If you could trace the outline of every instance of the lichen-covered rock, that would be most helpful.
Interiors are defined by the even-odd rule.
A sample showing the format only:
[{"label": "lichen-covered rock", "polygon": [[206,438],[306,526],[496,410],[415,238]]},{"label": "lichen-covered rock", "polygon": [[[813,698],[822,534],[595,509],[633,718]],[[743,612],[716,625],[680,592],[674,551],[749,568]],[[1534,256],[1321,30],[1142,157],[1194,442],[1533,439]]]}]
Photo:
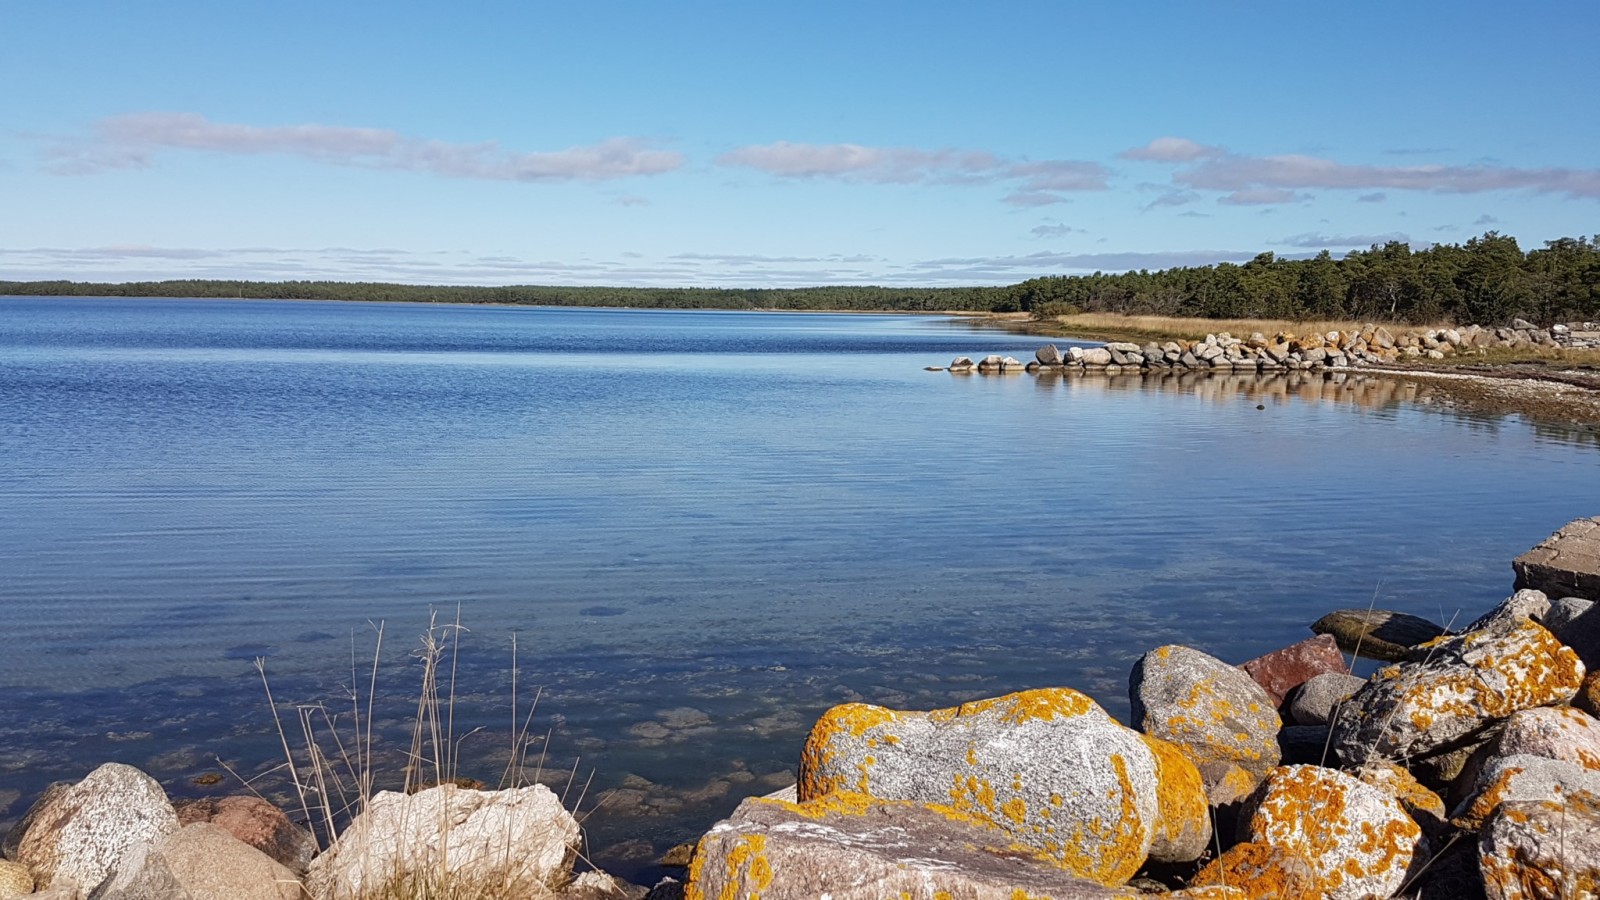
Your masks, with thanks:
[{"label": "lichen-covered rock", "polygon": [[881,799],[941,804],[1006,831],[1015,841],[1074,874],[1107,885],[1122,884],[1136,872],[1152,848],[1162,803],[1154,756],[1140,735],[1116,722],[1088,697],[1064,687],[1032,690],[931,712],[897,711],[866,704],[846,704],[827,711],[814,726],[801,755],[798,799],[812,801],[836,791],[853,791]]},{"label": "lichen-covered rock", "polygon": [[1345,673],[1347,669],[1336,640],[1330,635],[1321,634],[1243,663],[1240,667],[1268,692],[1276,706],[1281,706],[1290,692],[1314,677],[1331,673]]},{"label": "lichen-covered rock", "polygon": [[1580,709],[1591,716],[1600,718],[1600,671],[1590,671],[1586,675],[1571,702],[1574,708]]},{"label": "lichen-covered rock", "polygon": [[1518,618],[1529,618],[1544,623],[1551,608],[1551,601],[1541,590],[1523,589],[1503,601],[1490,611],[1461,630],[1463,633],[1475,631],[1506,623]]},{"label": "lichen-covered rock", "polygon": [[1473,780],[1471,791],[1452,813],[1450,820],[1453,825],[1466,831],[1478,831],[1502,803],[1510,801],[1540,800],[1574,792],[1585,792],[1600,796],[1600,772],[1586,769],[1568,760],[1526,755],[1495,756],[1485,764]]},{"label": "lichen-covered rock", "polygon": [[1327,673],[1313,677],[1300,686],[1291,697],[1289,707],[1289,716],[1297,725],[1327,725],[1331,723],[1338,707],[1365,684],[1365,679],[1346,673]]},{"label": "lichen-covered rock", "polygon": [[1371,760],[1351,773],[1362,782],[1378,789],[1397,800],[1408,815],[1422,828],[1425,835],[1430,838],[1442,836],[1448,831],[1447,811],[1443,798],[1420,783],[1410,771],[1393,763],[1379,760]]},{"label": "lichen-covered rock", "polygon": [[152,842],[137,844],[128,851],[114,873],[90,896],[90,900],[207,900],[221,897],[230,900],[300,900],[304,895],[298,880],[289,869],[237,838],[220,826],[197,822]]},{"label": "lichen-covered rock", "polygon": [[236,838],[261,851],[297,875],[303,875],[316,851],[316,841],[308,831],[293,824],[284,813],[271,803],[259,797],[241,795],[176,802],[176,808],[180,825],[208,822],[224,828]]},{"label": "lichen-covered rock", "polygon": [[1404,659],[1412,648],[1443,635],[1444,628],[1420,617],[1393,611],[1366,609],[1345,609],[1327,614],[1310,627],[1314,633],[1332,635],[1344,652],[1370,659],[1392,661]]},{"label": "lichen-covered rock", "polygon": [[1600,722],[1586,713],[1573,707],[1544,707],[1519,711],[1508,718],[1500,734],[1496,751],[1500,755],[1523,754],[1570,761],[1588,770],[1600,771]]},{"label": "lichen-covered rock", "polygon": [[1600,796],[1576,792],[1560,798],[1503,802],[1483,828],[1479,843],[1479,863],[1489,900],[1567,900],[1600,896]]},{"label": "lichen-covered rock", "polygon": [[1149,860],[1166,863],[1186,863],[1197,859],[1208,849],[1212,835],[1212,820],[1203,781],[1196,766],[1176,745],[1147,735],[1142,737],[1151,751],[1156,763],[1159,805],[1154,838],[1149,854]]},{"label": "lichen-covered rock", "polygon": [[1226,804],[1246,796],[1281,759],[1277,736],[1281,721],[1271,697],[1247,673],[1197,650],[1170,644],[1143,655],[1130,674],[1131,723],[1146,734],[1177,744],[1198,767],[1212,805]]},{"label": "lichen-covered rock", "polygon": [[35,885],[33,878],[25,865],[8,860],[0,859],[0,900],[11,900],[32,893]]},{"label": "lichen-covered rock", "polygon": [[579,826],[550,790],[541,784],[503,791],[478,791],[447,784],[409,795],[386,791],[378,793],[328,850],[312,861],[305,880],[310,893],[319,900],[354,900],[388,881],[415,884],[446,875],[456,885],[490,884],[508,886],[535,895],[566,880],[579,843]]},{"label": "lichen-covered rock", "polygon": [[118,864],[130,846],[172,833],[178,829],[176,814],[161,786],[142,771],[124,764],[106,763],[38,809],[17,850],[17,861],[26,864],[39,888],[48,888],[58,879],[70,880],[86,893],[94,890]]},{"label": "lichen-covered rock", "polygon": [[1521,618],[1496,627],[1440,639],[1417,654],[1418,659],[1380,669],[1341,709],[1333,725],[1333,742],[1340,756],[1347,764],[1358,764],[1373,756],[1399,761],[1469,742],[1493,723],[1523,709],[1564,702],[1574,695],[1585,672],[1574,651],[1561,645],[1543,626]]},{"label": "lichen-covered rock", "polygon": [[1390,897],[1400,889],[1417,858],[1422,831],[1393,797],[1346,774],[1326,768],[1304,765],[1281,767],[1272,771],[1246,805],[1243,834],[1246,840],[1270,845],[1309,863],[1316,889],[1303,895],[1339,900],[1361,900],[1367,896]]},{"label": "lichen-covered rock", "polygon": [[[758,897],[762,900],[880,900],[884,898],[1008,900],[1018,897],[1049,897],[1058,900],[1133,900],[1135,891],[1105,887],[1049,865],[1031,862],[1006,849],[1010,836],[987,822],[963,815],[950,807],[880,800],[849,791],[840,791],[800,804],[764,799],[745,800],[729,819],[714,825],[700,841],[684,893],[685,900]],[[1243,897],[1237,894],[1176,894],[1196,898]]]},{"label": "lichen-covered rock", "polygon": [[1227,886],[1239,889],[1251,900],[1284,900],[1288,898],[1310,898],[1318,896],[1318,882],[1311,866],[1308,862],[1282,848],[1263,843],[1246,841],[1234,845],[1203,867],[1188,883],[1196,887]]}]

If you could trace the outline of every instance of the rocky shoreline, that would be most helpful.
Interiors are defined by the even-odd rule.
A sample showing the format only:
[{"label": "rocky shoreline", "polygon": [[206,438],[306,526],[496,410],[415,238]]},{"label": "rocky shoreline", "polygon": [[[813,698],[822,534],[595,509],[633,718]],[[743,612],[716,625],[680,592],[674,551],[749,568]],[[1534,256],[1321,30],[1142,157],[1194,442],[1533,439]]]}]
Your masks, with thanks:
[{"label": "rocky shoreline", "polygon": [[[903,711],[857,702],[831,708],[814,724],[799,760],[795,788],[747,800],[676,859],[685,875],[648,888],[573,868],[581,850],[581,826],[543,784],[491,792],[445,783],[413,794],[378,792],[327,847],[269,802],[249,795],[174,804],[148,774],[115,762],[45,792],[4,840],[0,900],[27,896],[57,900],[253,898],[563,897],[575,900],[979,898],[1126,898],[1154,892],[1189,898],[1581,898],[1600,894],[1600,527],[1600,517],[1574,521],[1513,562],[1516,593],[1466,626],[1453,629],[1406,615],[1369,609],[1337,610],[1312,625],[1315,637],[1235,665],[1181,644],[1155,648],[1139,659],[1129,677],[1130,722],[1116,722],[1094,699],[1066,687],[1043,687],[944,709]],[[1367,679],[1353,675],[1345,654],[1387,662]]]}]

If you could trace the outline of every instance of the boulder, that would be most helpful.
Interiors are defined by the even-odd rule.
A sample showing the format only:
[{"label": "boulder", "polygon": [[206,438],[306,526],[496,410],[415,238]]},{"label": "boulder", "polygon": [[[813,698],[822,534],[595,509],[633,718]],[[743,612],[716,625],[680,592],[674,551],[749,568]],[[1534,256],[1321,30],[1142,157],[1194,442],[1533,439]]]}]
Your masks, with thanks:
[{"label": "boulder", "polygon": [[1531,620],[1518,619],[1499,627],[1438,640],[1417,653],[1417,659],[1380,669],[1341,709],[1333,724],[1333,742],[1342,760],[1356,765],[1373,756],[1401,762],[1470,742],[1497,721],[1522,709],[1565,702],[1575,694],[1585,670],[1574,651],[1561,645],[1549,631]]},{"label": "boulder", "polygon": [[72,787],[74,783],[70,781],[56,781],[47,786],[43,792],[39,795],[17,823],[9,829],[0,845],[0,857],[10,860],[17,860],[22,839],[41,810],[51,807],[57,797]]},{"label": "boulder", "polygon": [[1187,863],[1198,859],[1209,847],[1212,836],[1212,822],[1203,780],[1197,768],[1177,746],[1163,740],[1145,735],[1144,739],[1155,760],[1159,805],[1154,839],[1149,854],[1149,860],[1162,863]]},{"label": "boulder", "polygon": [[801,755],[798,797],[809,802],[837,791],[851,791],[882,799],[947,805],[961,814],[1006,832],[1012,841],[1077,876],[1108,885],[1122,885],[1138,870],[1153,846],[1162,805],[1156,760],[1142,736],[1116,722],[1087,696],[1063,687],[1027,691],[930,712],[898,711],[861,703],[836,706],[824,714],[812,729]]},{"label": "boulder", "polygon": [[431,880],[447,876],[455,890],[488,883],[535,895],[567,880],[579,843],[579,825],[543,784],[501,791],[478,791],[445,784],[411,795],[385,791],[378,793],[327,850],[311,862],[305,882],[311,894],[321,900],[352,900],[387,883],[438,890]]},{"label": "boulder", "polygon": [[1474,779],[1471,792],[1451,813],[1450,820],[1453,825],[1466,831],[1479,831],[1502,803],[1510,801],[1540,800],[1582,791],[1600,796],[1600,772],[1589,770],[1569,761],[1529,755],[1496,756],[1488,761]]},{"label": "boulder", "polygon": [[[918,898],[962,897],[972,900],[1011,900],[1016,897],[1049,897],[1058,900],[1109,900],[1130,894],[1089,882],[1050,865],[1031,864],[1007,850],[1008,834],[946,806],[879,800],[842,790],[802,804],[760,799],[745,800],[728,820],[715,824],[700,841],[684,895],[687,900],[758,896],[764,900],[882,900],[887,897]],[[1236,897],[1240,894],[1179,894],[1173,897]]]},{"label": "boulder", "polygon": [[1310,627],[1314,633],[1332,635],[1342,651],[1367,658],[1384,661],[1395,661],[1405,658],[1412,648],[1445,634],[1443,628],[1425,619],[1404,613],[1370,609],[1344,609],[1327,614]]},{"label": "boulder", "polygon": [[0,859],[0,900],[11,900],[33,893],[35,883],[26,866],[9,860]]},{"label": "boulder", "polygon": [[1493,609],[1461,630],[1465,632],[1477,631],[1514,618],[1530,618],[1545,624],[1551,608],[1550,599],[1540,590],[1522,589],[1503,601]]},{"label": "boulder", "polygon": [[1513,565],[1516,576],[1516,587],[1540,590],[1550,596],[1576,596],[1591,600],[1600,600],[1600,517],[1573,520],[1545,540],[1514,560]]},{"label": "boulder", "polygon": [[1479,861],[1487,896],[1493,900],[1552,900],[1600,896],[1600,795],[1576,793],[1557,799],[1509,801],[1501,805],[1482,830],[1479,843]]},{"label": "boulder", "polygon": [[39,807],[17,850],[17,860],[28,867],[39,889],[50,887],[57,879],[69,880],[86,893],[94,890],[117,866],[128,849],[135,844],[154,840],[178,830],[176,814],[161,786],[142,771],[124,764],[108,763],[97,768],[77,784],[56,794],[49,803]]},{"label": "boulder", "polygon": [[211,900],[216,897],[231,900],[300,900],[305,896],[294,874],[259,850],[240,841],[222,827],[207,823],[194,823],[152,842],[141,842],[128,850],[114,873],[91,894],[89,900]]},{"label": "boulder", "polygon": [[1289,692],[1315,676],[1331,673],[1346,673],[1347,669],[1336,640],[1331,635],[1319,635],[1245,662],[1240,667],[1268,692],[1276,706],[1281,707]]},{"label": "boulder", "polygon": [[1573,649],[1589,669],[1600,669],[1600,604],[1592,604],[1590,607],[1559,626],[1555,633],[1560,641]]},{"label": "boulder", "polygon": [[647,889],[632,885],[603,872],[595,871],[587,871],[577,875],[562,891],[559,895],[560,900],[643,900],[649,893]]},{"label": "boulder", "polygon": [[1131,723],[1146,734],[1177,744],[1198,767],[1211,805],[1227,804],[1247,795],[1280,760],[1277,736],[1281,723],[1271,696],[1245,672],[1197,650],[1170,644],[1145,654],[1135,665],[1130,676]]},{"label": "boulder", "polygon": [[1062,365],[1063,357],[1059,348],[1053,344],[1047,344],[1037,350],[1035,354],[1035,358],[1040,364],[1050,366]]},{"label": "boulder", "polygon": [[1447,812],[1443,799],[1436,793],[1421,784],[1408,769],[1387,761],[1371,760],[1351,773],[1361,782],[1378,789],[1398,801],[1407,814],[1422,828],[1426,837],[1444,837],[1448,833]]},{"label": "boulder", "polygon": [[1365,680],[1357,676],[1341,672],[1331,672],[1315,676],[1300,686],[1289,699],[1289,718],[1299,725],[1327,725],[1331,723],[1338,707],[1365,684]]},{"label": "boulder", "polygon": [[1331,769],[1304,765],[1281,767],[1272,771],[1246,805],[1242,836],[1245,840],[1270,845],[1306,862],[1312,871],[1313,889],[1298,896],[1345,900],[1361,900],[1367,896],[1390,897],[1399,891],[1418,856],[1422,832],[1393,797],[1346,774]]},{"label": "boulder", "polygon": [[180,801],[175,804],[180,825],[207,822],[222,827],[236,838],[262,852],[297,875],[303,875],[317,849],[316,841],[309,831],[294,825],[278,807],[260,797],[241,795]]},{"label": "boulder", "polygon": [[1596,605],[1594,601],[1576,597],[1567,597],[1550,600],[1548,611],[1538,620],[1560,638],[1567,626]]},{"label": "boulder", "polygon": [[1082,351],[1082,363],[1087,366],[1103,367],[1112,364],[1113,360],[1111,352],[1103,348],[1087,348]]},{"label": "boulder", "polygon": [[1600,721],[1580,710],[1570,707],[1546,707],[1522,710],[1509,717],[1500,735],[1496,749],[1496,755],[1513,755],[1522,754],[1568,761],[1592,771],[1600,772]]}]

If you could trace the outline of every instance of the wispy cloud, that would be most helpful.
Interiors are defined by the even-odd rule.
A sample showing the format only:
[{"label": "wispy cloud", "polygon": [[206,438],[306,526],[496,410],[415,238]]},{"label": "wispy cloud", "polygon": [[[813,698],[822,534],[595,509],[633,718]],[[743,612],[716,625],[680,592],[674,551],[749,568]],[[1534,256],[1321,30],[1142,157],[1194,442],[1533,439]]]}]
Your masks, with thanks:
[{"label": "wispy cloud", "polygon": [[872,184],[932,184],[975,185],[1010,184],[1014,188],[1004,201],[1018,206],[1040,206],[1064,201],[1061,192],[1099,191],[1108,189],[1109,169],[1098,163],[1086,161],[1009,159],[986,151],[932,150],[904,147],[872,147],[855,144],[815,144],[781,141],[769,144],[744,146],[723,154],[715,160],[719,166],[752,169],[787,179],[829,179]]},{"label": "wispy cloud", "polygon": [[[1172,183],[1188,189],[1227,192],[1226,203],[1291,202],[1267,199],[1270,191],[1284,192],[1281,196],[1312,189],[1373,191],[1379,189],[1440,193],[1479,193],[1495,191],[1521,191],[1563,195],[1571,198],[1600,199],[1600,168],[1516,167],[1490,164],[1393,166],[1343,163],[1320,157],[1299,154],[1260,156],[1241,154],[1179,138],[1159,138],[1144,147],[1123,151],[1122,158],[1176,164]],[[1373,202],[1379,196],[1370,193],[1361,199]]]},{"label": "wispy cloud", "polygon": [[1381,234],[1329,235],[1317,233],[1306,233],[1294,235],[1277,242],[1281,245],[1302,248],[1317,249],[1359,247],[1385,244],[1391,241],[1410,242],[1411,238],[1404,233],[1392,232]]},{"label": "wispy cloud", "polygon": [[1379,203],[1387,200],[1387,195],[1381,191],[1361,195],[1356,198],[1358,203]]},{"label": "wispy cloud", "polygon": [[1231,192],[1219,198],[1217,202],[1224,205],[1251,206],[1284,204],[1299,202],[1311,199],[1308,195],[1291,190],[1280,188],[1243,188]]},{"label": "wispy cloud", "polygon": [[1075,232],[1079,230],[1063,224],[1043,224],[1033,227],[1030,232],[1033,236],[1041,238],[1049,238],[1062,237]]},{"label": "wispy cloud", "polygon": [[59,143],[47,152],[49,171],[64,175],[84,175],[112,170],[149,167],[160,151],[181,150],[229,155],[285,155],[329,164],[378,169],[423,172],[450,178],[514,181],[595,181],[661,174],[683,167],[684,156],[633,137],[612,137],[595,144],[545,152],[510,152],[493,142],[464,144],[410,137],[391,130],[316,124],[268,126],[216,122],[197,113],[143,112],[110,117],[97,123],[90,137]]}]

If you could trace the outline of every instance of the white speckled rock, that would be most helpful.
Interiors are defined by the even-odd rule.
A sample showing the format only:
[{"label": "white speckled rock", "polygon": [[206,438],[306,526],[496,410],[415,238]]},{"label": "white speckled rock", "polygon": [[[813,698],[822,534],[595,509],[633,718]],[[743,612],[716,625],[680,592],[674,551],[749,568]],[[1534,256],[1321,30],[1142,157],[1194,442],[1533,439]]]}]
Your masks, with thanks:
[{"label": "white speckled rock", "polygon": [[579,843],[579,826],[544,784],[504,791],[476,791],[447,784],[410,795],[381,791],[329,849],[312,861],[305,880],[311,895],[322,900],[351,900],[393,878],[428,878],[441,870],[460,883],[484,882],[520,886],[532,893],[566,880]]},{"label": "white speckled rock", "polygon": [[1331,769],[1305,765],[1281,767],[1272,771],[1247,804],[1244,828],[1247,840],[1276,847],[1310,864],[1318,896],[1333,900],[1361,900],[1367,896],[1390,897],[1400,889],[1418,855],[1422,832],[1393,797],[1350,776]]},{"label": "white speckled rock", "polygon": [[[967,900],[1013,900],[1018,897],[1046,897],[1062,900],[1122,900],[1136,895],[1129,889],[1108,888],[1049,865],[1018,858],[1006,845],[1010,837],[999,829],[965,817],[946,807],[875,799],[853,792],[839,791],[803,804],[757,799],[744,801],[730,818],[711,827],[699,844],[684,892],[685,900],[758,897],[764,900],[883,900],[891,897],[924,900],[957,897]],[[1245,899],[1243,894],[1196,891],[1169,895],[1194,900]]]},{"label": "white speckled rock", "polygon": [[160,785],[142,771],[127,765],[108,762],[37,810],[36,817],[19,844],[17,860],[27,866],[41,890],[59,879],[69,879],[86,893],[96,888],[117,865],[130,846],[170,834],[178,829],[177,815]]},{"label": "white speckled rock", "polygon": [[1570,707],[1544,707],[1519,711],[1508,718],[1498,740],[1497,755],[1524,754],[1568,761],[1590,770],[1600,772],[1600,721],[1577,709]]},{"label": "white speckled rock", "polygon": [[1277,736],[1282,723],[1269,694],[1244,671],[1195,649],[1171,644],[1149,652],[1136,663],[1130,676],[1131,723],[1144,733],[1176,744],[1196,765],[1204,781],[1211,805],[1227,804],[1246,796],[1281,759]]},{"label": "white speckled rock", "polygon": [[1600,772],[1586,769],[1570,761],[1530,755],[1508,755],[1491,758],[1476,775],[1470,794],[1454,810],[1450,820],[1456,827],[1470,831],[1478,831],[1502,802],[1508,801],[1541,800],[1572,792],[1588,792],[1600,797]]},{"label": "white speckled rock", "polygon": [[838,791],[850,791],[882,799],[946,805],[953,810],[1004,830],[1017,844],[1073,874],[1108,886],[1125,883],[1146,859],[1154,841],[1161,804],[1155,758],[1142,736],[1116,722],[1088,697],[1066,688],[1045,688],[928,712],[897,711],[861,703],[833,707],[818,720],[805,744],[799,772],[799,799],[808,802]]},{"label": "white speckled rock", "polygon": [[34,881],[26,866],[16,862],[0,859],[0,900],[13,900],[33,892]]},{"label": "white speckled rock", "polygon": [[114,873],[90,896],[90,900],[168,900],[224,898],[231,900],[298,900],[303,896],[298,879],[290,870],[261,851],[237,839],[223,827],[208,823],[194,823],[153,842],[137,844],[128,851]]},{"label": "white speckled rock", "polygon": [[1469,742],[1495,722],[1523,709],[1565,702],[1575,695],[1584,675],[1583,662],[1544,627],[1528,619],[1516,619],[1491,628],[1440,639],[1417,649],[1413,660],[1382,668],[1343,706],[1333,724],[1333,744],[1346,764],[1359,764],[1372,756],[1401,761]]},{"label": "white speckled rock", "polygon": [[1479,861],[1488,900],[1562,900],[1600,897],[1600,796],[1577,792],[1559,799],[1503,802],[1483,829],[1479,844]]}]

